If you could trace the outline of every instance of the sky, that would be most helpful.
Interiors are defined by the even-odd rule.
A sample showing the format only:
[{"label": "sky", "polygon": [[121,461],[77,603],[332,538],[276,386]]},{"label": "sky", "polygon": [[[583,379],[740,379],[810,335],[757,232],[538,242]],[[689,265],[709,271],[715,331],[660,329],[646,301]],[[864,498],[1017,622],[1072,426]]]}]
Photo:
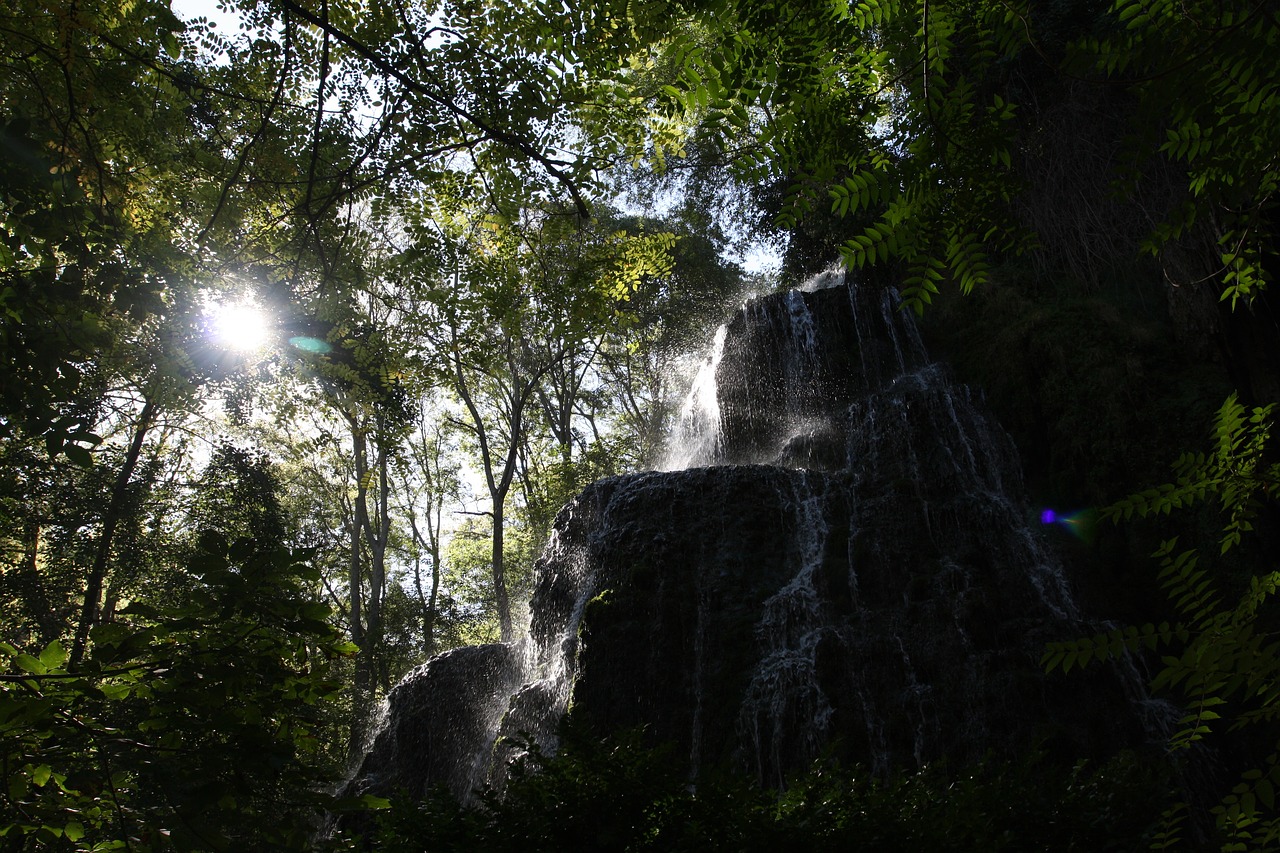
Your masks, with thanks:
[{"label": "sky", "polygon": [[238,16],[233,13],[219,9],[217,0],[171,0],[171,8],[174,13],[184,20],[189,20],[204,17],[217,24],[218,29],[227,32],[235,32],[238,28]]}]

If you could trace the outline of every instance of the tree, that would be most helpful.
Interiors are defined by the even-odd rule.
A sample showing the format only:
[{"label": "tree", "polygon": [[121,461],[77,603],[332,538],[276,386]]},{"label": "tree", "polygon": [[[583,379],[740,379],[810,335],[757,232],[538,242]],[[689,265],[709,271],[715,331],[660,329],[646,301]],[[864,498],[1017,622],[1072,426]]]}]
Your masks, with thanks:
[{"label": "tree", "polygon": [[[1186,284],[1209,273],[1230,301],[1255,297],[1266,284],[1266,242],[1273,217],[1275,112],[1280,102],[1264,59],[1280,37],[1280,27],[1259,5],[1122,1],[1113,4],[941,3],[924,0],[878,0],[874,2],[742,3],[716,0],[611,10],[630,26],[600,33],[601,50],[583,60],[592,67],[606,68],[620,48],[630,64],[618,72],[634,95],[662,109],[653,158],[659,167],[678,168],[684,147],[704,158],[725,162],[748,185],[785,187],[772,209],[779,227],[793,228],[826,216],[831,243],[853,269],[892,261],[900,269],[905,300],[920,311],[945,279],[967,291],[987,280],[993,261],[1028,252],[1079,252],[1083,225],[1105,242],[1108,231],[1125,236],[1120,251],[1135,254],[1146,227],[1151,251],[1163,251],[1172,279]],[[1093,195],[1078,205],[1058,196],[1058,206],[1075,218],[1055,233],[1041,198],[1080,186],[1080,170]],[[1046,185],[1044,176],[1060,174],[1053,158],[1074,148],[1089,155],[1077,161],[1075,184]],[[1207,238],[1216,268],[1179,262]],[[1112,181],[1126,189],[1129,201],[1115,205],[1105,193]],[[1059,122],[1064,101],[1090,120]]]},{"label": "tree", "polygon": [[68,452],[81,463],[87,460],[86,447],[95,444],[93,407],[111,361],[100,356],[127,344],[138,324],[161,309],[161,294],[185,266],[185,256],[175,237],[172,204],[195,141],[182,110],[183,98],[155,67],[167,47],[177,49],[182,27],[166,6],[158,3],[123,4],[108,2],[16,5],[0,21],[2,135],[4,200],[0,212],[0,309],[4,324],[0,343],[11,378],[0,397],[5,435],[17,428],[45,440],[51,452]]},{"label": "tree", "polygon": [[41,647],[66,635],[74,622],[74,602],[81,578],[81,561],[74,551],[72,531],[82,528],[91,516],[89,494],[98,497],[92,475],[62,459],[52,459],[35,442],[10,439],[0,443],[0,465],[4,480],[0,490],[0,513],[6,522],[0,553],[5,570],[0,576],[0,593],[3,597],[4,635],[17,643]]},{"label": "tree", "polygon": [[[352,643],[361,651],[354,661],[351,707],[351,749],[360,748],[377,693],[389,689],[393,674],[384,655],[384,604],[392,585],[393,534],[396,522],[392,500],[395,463],[401,452],[408,417],[403,391],[394,375],[398,349],[388,335],[387,317],[370,304],[371,314],[336,323],[325,338],[314,339],[314,352],[298,365],[301,374],[285,386],[287,396],[277,397],[276,417],[283,422],[297,422],[299,401],[311,412],[307,429],[315,435],[309,443],[283,438],[288,451],[301,456],[317,453],[306,472],[312,512],[329,519],[330,528],[321,534],[331,548],[338,550],[346,565],[339,583],[344,593],[334,596],[344,609],[345,623]],[[305,389],[311,393],[300,401],[297,395]]]},{"label": "tree", "polygon": [[[547,364],[527,361],[519,339],[510,337],[511,329],[498,326],[485,330],[500,336],[496,352],[482,354],[477,347],[464,354],[459,326],[449,325],[453,388],[463,403],[467,417],[454,423],[469,433],[474,442],[489,499],[491,530],[490,569],[501,638],[505,642],[513,641],[514,635],[505,559],[507,553],[505,543],[507,499],[516,475],[520,450],[525,437],[527,407]],[[470,336],[484,335],[480,328],[465,329]]]},{"label": "tree", "polygon": [[[508,498],[528,457],[538,413],[556,441],[562,462],[571,462],[574,448],[573,423],[607,325],[621,316],[625,299],[644,277],[665,271],[672,237],[583,226],[565,209],[539,210],[537,197],[517,193],[509,178],[488,182],[477,176],[479,186],[424,205],[406,223],[416,245],[405,257],[430,284],[419,286],[422,300],[404,314],[415,317],[441,381],[457,396],[462,412],[453,422],[470,437],[486,489],[492,525],[491,574],[502,639],[509,641],[513,635],[504,546]],[[489,198],[477,204],[468,197],[482,192]]]},{"label": "tree", "polygon": [[[689,355],[701,352],[712,331],[748,292],[770,289],[774,282],[746,277],[736,265],[726,262],[720,253],[721,245],[697,229],[707,224],[700,214],[687,212],[652,224],[650,228],[676,235],[669,268],[660,275],[645,276],[628,296],[622,309],[627,321],[610,327],[599,351],[598,373],[603,384],[599,394],[614,421],[613,433],[627,439],[618,450],[619,469],[656,465],[665,446],[668,431],[692,377],[686,373]],[[634,227],[624,220],[623,227]]]},{"label": "tree", "polygon": [[326,677],[326,660],[349,652],[328,622],[328,610],[306,591],[314,576],[296,557],[263,541],[242,540],[232,545],[210,535],[190,557],[188,583],[182,603],[158,607],[135,602],[121,611],[119,620],[94,629],[93,650],[75,673],[67,670],[68,654],[56,640],[34,654],[0,642],[7,666],[0,676],[0,761],[7,777],[0,829],[13,849],[218,849],[235,844],[276,849],[310,849],[315,809],[328,799],[311,791],[332,772],[315,737],[318,706],[337,689]]},{"label": "tree", "polygon": [[[456,505],[462,502],[461,468],[458,458],[459,450],[445,422],[444,414],[424,397],[418,403],[413,431],[406,441],[406,452],[399,467],[401,512],[408,524],[411,538],[407,547],[417,608],[420,615],[423,652],[428,657],[439,649],[437,626],[440,620],[441,584],[444,575],[445,505]],[[423,577],[424,560],[430,573],[428,585],[424,590]]]}]

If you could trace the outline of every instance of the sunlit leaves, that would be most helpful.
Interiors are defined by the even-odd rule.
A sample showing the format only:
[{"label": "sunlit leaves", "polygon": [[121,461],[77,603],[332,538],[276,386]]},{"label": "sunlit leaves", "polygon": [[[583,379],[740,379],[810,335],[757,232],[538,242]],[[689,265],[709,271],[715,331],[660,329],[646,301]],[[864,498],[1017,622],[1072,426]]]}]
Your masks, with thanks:
[{"label": "sunlit leaves", "polygon": [[173,306],[190,259],[183,249],[184,200],[194,195],[206,163],[204,140],[195,137],[187,113],[194,76],[175,83],[181,26],[166,4],[99,2],[9,7],[0,46],[0,100],[4,105],[0,215],[0,241],[5,247],[0,272],[4,322],[0,343],[11,378],[0,394],[0,433],[22,432],[43,439],[48,450],[86,466],[98,437],[93,433],[104,385],[166,372],[167,364],[156,352],[156,316]]},{"label": "sunlit leaves", "polygon": [[1207,498],[1217,498],[1229,518],[1221,542],[1222,553],[1239,544],[1242,534],[1252,530],[1251,521],[1257,509],[1256,499],[1259,492],[1269,492],[1280,477],[1280,470],[1261,466],[1262,453],[1271,437],[1272,405],[1247,410],[1233,393],[1220,408],[1214,425],[1214,454],[1184,454],[1175,465],[1176,481],[1136,493],[1102,510],[1102,517],[1114,520],[1170,513]]},{"label": "sunlit leaves", "polygon": [[[1057,61],[1046,43],[1059,35],[1037,31],[1042,15],[1023,4],[951,3],[870,0],[854,3],[693,5],[660,45],[673,74],[659,90],[667,108],[655,138],[655,160],[683,151],[693,128],[713,134],[745,183],[787,182],[775,223],[792,230],[825,206],[848,222],[841,255],[853,267],[901,260],[912,270],[905,303],[919,311],[932,295],[931,258],[947,259],[944,278],[967,291],[985,281],[987,259],[1025,252],[1038,244],[1010,210],[1038,143],[1013,102],[1025,89],[1006,78],[1010,60],[1036,53],[1035,64]],[[1220,244],[1219,292],[1233,305],[1248,302],[1269,283],[1266,246],[1272,241],[1280,87],[1269,64],[1280,42],[1275,22],[1256,4],[1175,3],[1164,0],[1117,0],[1111,11],[1120,28],[1077,22],[1064,70],[1067,78],[1085,77],[1132,93],[1136,104],[1125,150],[1134,153],[1133,169],[1147,169],[1154,150],[1185,167],[1188,202],[1144,211],[1157,224],[1150,243],[1156,249],[1198,225]],[[894,162],[888,173],[865,163],[867,152],[877,152]]]}]

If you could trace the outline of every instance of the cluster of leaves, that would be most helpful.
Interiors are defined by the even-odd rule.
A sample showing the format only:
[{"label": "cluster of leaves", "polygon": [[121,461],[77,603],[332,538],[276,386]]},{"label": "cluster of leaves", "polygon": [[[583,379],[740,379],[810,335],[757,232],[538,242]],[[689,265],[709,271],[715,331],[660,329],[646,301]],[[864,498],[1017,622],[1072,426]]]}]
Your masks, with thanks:
[{"label": "cluster of leaves", "polygon": [[[1141,650],[1160,652],[1162,665],[1152,681],[1152,689],[1177,696],[1185,711],[1169,741],[1173,750],[1188,749],[1222,727],[1232,732],[1250,726],[1262,727],[1266,739],[1274,741],[1274,726],[1280,719],[1280,640],[1275,639],[1276,593],[1280,586],[1280,572],[1268,569],[1249,574],[1234,594],[1223,590],[1223,572],[1203,568],[1197,549],[1179,549],[1177,538],[1164,541],[1154,555],[1160,561],[1159,582],[1178,617],[1174,621],[1116,628],[1089,638],[1051,644],[1042,660],[1047,668],[1068,670],[1099,660],[1118,659]],[[1102,517],[1114,520],[1170,514],[1201,502],[1216,501],[1224,517],[1219,556],[1239,555],[1244,537],[1280,482],[1280,463],[1267,463],[1274,405],[1246,408],[1232,395],[1219,409],[1213,432],[1213,450],[1209,453],[1184,455],[1176,464],[1177,481],[1137,493],[1103,510]],[[1211,810],[1227,842],[1224,850],[1272,849],[1280,839],[1280,815],[1276,811],[1276,788],[1280,783],[1280,753],[1272,751]],[[1165,840],[1173,844],[1183,811],[1170,811]]]},{"label": "cluster of leaves", "polygon": [[[1056,146],[1047,144],[1046,106],[1068,82],[1092,88],[1090,102],[1103,113],[1125,104],[1114,129],[1083,142],[1104,152],[1086,167],[1124,185],[1145,222],[1158,223],[1146,246],[1155,253],[1194,230],[1218,244],[1216,278],[1226,300],[1247,301],[1267,283],[1267,247],[1274,234],[1275,152],[1280,94],[1268,58],[1280,43],[1280,29],[1265,4],[1126,0],[1108,4],[913,0],[814,0],[798,3],[712,1],[657,4],[681,14],[675,27],[635,12],[638,30],[659,32],[639,53],[666,76],[655,95],[665,106],[652,134],[658,167],[696,138],[732,163],[736,175],[748,184],[788,186],[773,210],[776,226],[792,230],[822,216],[844,222],[833,229],[843,261],[852,268],[892,262],[902,270],[905,303],[920,313],[947,280],[966,292],[987,282],[993,263],[1040,247],[1019,199]],[[1170,166],[1174,191],[1144,200],[1134,188],[1158,161]],[[1036,199],[1031,203],[1071,206],[1073,199]]]},{"label": "cluster of leaves", "polygon": [[174,199],[172,184],[190,139],[182,112],[174,108],[172,84],[152,69],[182,27],[164,3],[15,3],[0,13],[0,141],[0,348],[12,378],[0,391],[0,436],[18,427],[83,464],[99,438],[91,431],[96,415],[92,401],[111,371],[103,354],[138,336],[137,323],[161,307],[161,291],[184,257],[170,240]]},{"label": "cluster of leaves", "polygon": [[1133,755],[1123,755],[1102,766],[1055,767],[1033,757],[1015,766],[990,766],[956,777],[934,768],[884,781],[862,771],[818,766],[783,793],[763,791],[746,780],[730,777],[690,783],[668,751],[642,747],[638,737],[623,737],[606,744],[568,746],[551,760],[534,751],[523,759],[501,798],[488,793],[476,807],[462,807],[442,792],[421,803],[398,800],[381,817],[374,848],[385,853],[464,851],[620,851],[769,850],[986,851],[998,850],[1115,851],[1137,849],[1164,804],[1165,781]]},{"label": "cluster of leaves", "polygon": [[1111,10],[1118,25],[1104,38],[1089,38],[1079,44],[1078,64],[1090,64],[1110,78],[1132,82],[1141,106],[1138,125],[1159,136],[1142,140],[1185,168],[1187,196],[1157,228],[1146,248],[1154,253],[1210,216],[1221,266],[1216,272],[1222,284],[1222,300],[1249,302],[1271,279],[1265,260],[1275,239],[1275,194],[1280,185],[1274,154],[1280,143],[1280,87],[1268,58],[1280,45],[1280,27],[1264,3],[1171,2],[1167,0],[1117,0]]},{"label": "cluster of leaves", "polygon": [[[721,2],[683,4],[696,25],[668,34],[665,46],[676,77],[660,91],[668,103],[668,126],[695,124],[719,134],[741,180],[755,184],[788,183],[774,224],[789,230],[827,209],[838,218],[852,218],[839,253],[850,268],[896,260],[907,270],[904,297],[919,312],[948,275],[966,291],[987,281],[989,251],[1015,252],[1031,244],[1006,207],[1016,184],[1007,173],[1012,162],[1010,142],[1018,107],[992,85],[1000,63],[1024,45],[1018,11],[1004,4],[886,2],[741,3]],[[729,40],[708,37],[721,30],[734,33]]]},{"label": "cluster of leaves", "polygon": [[173,604],[133,604],[121,609],[118,621],[98,625],[93,632],[93,653],[72,670],[65,649],[55,640],[33,655],[5,642],[6,673],[0,676],[0,762],[5,780],[0,836],[11,850],[218,850],[238,844],[253,849],[308,849],[318,809],[331,803],[318,789],[331,770],[317,735],[320,708],[341,686],[327,676],[328,661],[353,651],[330,624],[330,609],[307,592],[316,575],[298,555],[243,540],[231,544],[211,533],[189,563],[189,580]]}]

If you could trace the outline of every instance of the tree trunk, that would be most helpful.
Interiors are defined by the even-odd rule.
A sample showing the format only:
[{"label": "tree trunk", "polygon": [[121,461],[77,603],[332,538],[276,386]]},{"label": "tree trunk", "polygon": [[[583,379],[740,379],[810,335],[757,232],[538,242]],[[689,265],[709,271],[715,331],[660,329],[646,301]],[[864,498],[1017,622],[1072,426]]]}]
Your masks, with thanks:
[{"label": "tree trunk", "polygon": [[434,629],[436,604],[438,594],[439,582],[439,572],[438,563],[432,558],[432,577],[430,593],[424,592],[421,569],[421,555],[415,556],[413,573],[415,591],[418,601],[424,653],[429,658],[435,653]]},{"label": "tree trunk", "polygon": [[[382,616],[382,606],[385,595],[386,577],[386,552],[390,534],[388,461],[385,447],[378,442],[376,462],[378,488],[373,513],[369,512],[366,492],[364,508],[362,512],[366,540],[370,548],[370,588],[367,612],[367,636],[371,647],[381,652],[383,623]],[[382,654],[373,656],[378,684],[385,690],[390,688],[389,674]]]},{"label": "tree trunk", "polygon": [[[511,438],[501,475],[496,473],[496,468],[484,420],[470,392],[460,359],[455,358],[454,365],[458,391],[472,419],[473,431],[478,443],[487,486],[491,500],[493,525],[491,557],[491,573],[502,642],[510,642],[513,638],[512,621],[506,585],[504,563],[504,504],[515,472],[523,404],[528,395],[513,396],[518,404],[512,406],[508,426]],[[514,370],[512,386],[518,386]]]},{"label": "tree trunk", "polygon": [[[419,606],[424,652],[430,658],[435,652],[434,632],[441,575],[439,539],[440,516],[432,517],[433,510],[438,513],[442,498],[433,493],[426,520],[427,536],[422,535],[411,499],[406,512],[413,538],[416,545],[413,572],[415,591]],[[421,566],[423,550],[431,562],[430,593],[424,592]],[[404,491],[409,492],[409,483],[406,475]]]},{"label": "tree trunk", "polygon": [[[358,748],[363,742],[375,689],[389,687],[389,674],[382,658],[382,611],[386,574],[386,550],[390,532],[388,462],[385,448],[378,444],[376,460],[371,471],[368,458],[369,439],[357,413],[347,413],[346,418],[352,434],[353,465],[356,484],[351,535],[351,589],[352,641],[361,649],[355,661],[351,748]],[[364,575],[361,554],[365,545],[370,550],[367,569],[370,586],[366,597],[363,585]],[[368,494],[376,476],[377,487],[371,512]]]},{"label": "tree trunk", "polygon": [[494,496],[492,500],[493,524],[491,562],[492,568],[492,578],[499,621],[501,642],[510,643],[514,638],[512,620],[505,577],[504,554],[504,513],[505,493],[502,497]]},{"label": "tree trunk", "polygon": [[34,516],[35,509],[30,511],[34,514],[24,519],[22,540],[23,544],[23,557],[20,566],[20,581],[29,591],[27,595],[32,607],[32,615],[36,621],[40,631],[39,640],[42,646],[58,638],[65,626],[59,624],[59,620],[54,610],[39,571],[39,544],[42,528],[41,524]]},{"label": "tree trunk", "polygon": [[365,451],[366,447],[365,438],[357,423],[349,418],[353,442],[353,459],[357,490],[351,514],[349,533],[350,550],[349,565],[349,615],[351,639],[359,650],[354,661],[353,692],[350,725],[349,756],[355,757],[363,746],[372,694],[371,649],[364,622],[361,507],[365,505],[364,499],[367,488]]},{"label": "tree trunk", "polygon": [[94,560],[87,578],[82,608],[69,657],[69,667],[75,669],[82,660],[87,648],[90,631],[98,619],[105,580],[109,566],[114,535],[124,509],[128,487],[136,468],[145,438],[154,422],[157,411],[155,397],[147,396],[134,428],[134,434],[123,464],[111,491],[103,517]]}]

